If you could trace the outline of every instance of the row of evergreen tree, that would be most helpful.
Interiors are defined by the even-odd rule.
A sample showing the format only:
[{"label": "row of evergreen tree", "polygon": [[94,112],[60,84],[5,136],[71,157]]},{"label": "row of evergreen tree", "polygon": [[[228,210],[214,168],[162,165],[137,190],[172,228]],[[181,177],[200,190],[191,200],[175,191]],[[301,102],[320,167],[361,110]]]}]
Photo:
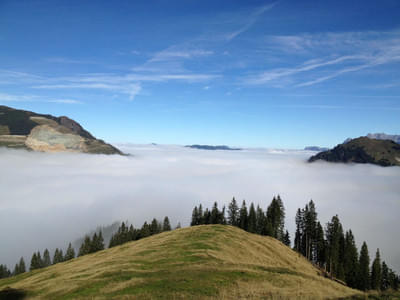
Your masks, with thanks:
[{"label": "row of evergreen tree", "polygon": [[[128,222],[122,222],[121,226],[118,229],[116,233],[112,235],[109,244],[109,248],[123,244],[131,241],[135,241],[152,235],[166,231],[170,231],[172,228],[168,217],[166,216],[161,224],[158,220],[154,218],[151,223],[144,222],[141,228],[136,228],[131,224],[129,227]],[[177,227],[181,227],[179,223]]]},{"label": "row of evergreen tree", "polygon": [[256,208],[252,202],[250,205],[250,209],[247,208],[245,200],[244,199],[241,206],[240,209],[235,198],[229,203],[227,211],[227,219],[225,211],[226,211],[225,205],[220,211],[217,203],[216,201],[210,211],[207,207],[203,212],[203,208],[201,204],[193,209],[191,222],[191,226],[207,224],[226,224],[238,227],[248,232],[271,236],[281,241],[290,247],[290,237],[288,231],[284,228],[285,210],[281,197],[279,196],[274,197],[264,213],[263,209],[258,204]]},{"label": "row of evergreen tree", "polygon": [[[164,219],[163,224],[154,218],[151,223],[145,222],[141,228],[136,230],[131,224],[129,228],[123,221],[115,234],[113,234],[110,240],[109,247],[117,246],[130,241],[134,241],[155,234],[165,231],[171,231],[170,219],[166,216]],[[48,249],[45,249],[42,256],[40,251],[34,252],[32,256],[29,270],[33,270],[42,268],[72,259],[76,256],[75,251],[70,242],[64,256],[63,251],[64,250],[56,248],[52,260],[50,257],[50,253]],[[92,237],[86,235],[78,251],[78,256],[81,256],[99,251],[105,249],[104,241],[101,229],[99,232],[95,232]],[[26,272],[26,265],[23,257],[21,257],[20,261],[16,264],[13,273],[8,269],[6,265],[0,264],[0,278],[4,278],[17,275]],[[179,222],[176,228],[181,228],[180,223]]]},{"label": "row of evergreen tree", "polygon": [[386,263],[381,261],[379,249],[377,249],[375,258],[371,267],[368,246],[364,240],[360,252],[358,251],[353,233],[350,229],[345,232],[341,223],[337,215],[333,216],[330,222],[327,223],[324,230],[319,221],[314,202],[312,200],[302,209],[298,209],[295,217],[296,229],[294,243],[294,249],[303,255],[312,262],[327,271],[331,277],[344,281],[348,286],[362,290],[385,290],[389,288],[398,289],[399,285],[399,278],[394,271],[389,268]]},{"label": "row of evergreen tree", "polygon": [[[337,215],[332,217],[331,221],[326,224],[325,229],[318,220],[315,204],[312,200],[302,209],[298,209],[295,220],[296,228],[293,249],[300,253],[313,263],[327,272],[331,278],[345,282],[348,286],[362,290],[386,290],[390,288],[397,290],[400,284],[400,278],[385,262],[381,262],[379,248],[371,267],[367,244],[364,242],[359,254],[354,236],[351,230],[344,232],[343,227]],[[226,210],[225,205],[220,211],[216,201],[212,208],[203,210],[202,204],[192,210],[191,226],[207,224],[227,224],[238,227],[252,233],[271,236],[278,239],[288,246],[291,246],[289,234],[284,228],[285,211],[281,196],[274,197],[265,212],[259,206],[255,207],[252,202],[248,211],[245,200],[239,208],[234,197],[228,206],[226,219]]]}]

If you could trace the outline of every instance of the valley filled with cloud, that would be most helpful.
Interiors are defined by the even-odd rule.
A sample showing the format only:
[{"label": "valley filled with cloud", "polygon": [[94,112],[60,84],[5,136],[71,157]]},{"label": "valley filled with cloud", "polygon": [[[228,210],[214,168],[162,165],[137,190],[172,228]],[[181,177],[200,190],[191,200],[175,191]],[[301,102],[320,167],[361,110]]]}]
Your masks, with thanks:
[{"label": "valley filled with cloud", "polygon": [[234,196],[240,204],[244,198],[248,206],[253,202],[265,210],[274,196],[278,194],[282,197],[286,210],[286,225],[293,240],[295,228],[295,215],[297,208],[302,208],[311,199],[315,201],[319,219],[324,226],[337,213],[345,230],[352,229],[359,247],[364,240],[368,243],[371,256],[379,246],[383,258],[396,270],[400,272],[400,260],[398,235],[400,202],[400,187],[398,183],[400,168],[396,167],[385,168],[372,165],[349,165],[318,162],[310,164],[306,160],[314,153],[305,151],[269,149],[245,149],[241,151],[211,151],[186,148],[181,146],[119,144],[119,148],[132,156],[74,154],[62,153],[52,154],[0,149],[0,180],[1,184],[0,209],[1,242],[0,256],[11,268],[23,254],[28,263],[33,251],[66,247],[68,243],[100,225],[107,225],[117,221],[127,220],[137,226],[154,217],[161,220],[166,214],[174,227],[180,221],[183,227],[189,225],[193,206],[201,204],[205,207],[211,207],[215,200],[220,206],[228,204]]}]

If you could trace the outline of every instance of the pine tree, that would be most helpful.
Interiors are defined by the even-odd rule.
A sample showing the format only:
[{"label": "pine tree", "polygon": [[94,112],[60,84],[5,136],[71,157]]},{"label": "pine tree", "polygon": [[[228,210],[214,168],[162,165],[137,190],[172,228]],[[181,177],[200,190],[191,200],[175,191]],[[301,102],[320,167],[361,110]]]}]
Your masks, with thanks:
[{"label": "pine tree", "polygon": [[200,224],[199,218],[199,214],[197,206],[195,206],[192,213],[191,226],[195,226]]},{"label": "pine tree", "polygon": [[290,236],[288,231],[287,229],[283,239],[283,243],[288,246],[290,247],[291,245]]},{"label": "pine tree", "polygon": [[51,260],[50,255],[48,249],[45,249],[45,250],[43,254],[43,267],[47,267],[51,265]]},{"label": "pine tree", "polygon": [[90,253],[91,249],[91,246],[92,242],[89,236],[86,235],[82,244],[81,245],[79,249],[78,256],[79,257]]},{"label": "pine tree", "polygon": [[100,229],[98,236],[97,245],[96,243],[97,248],[96,246],[97,251],[99,251],[104,250],[105,246],[104,245],[104,239],[102,233],[102,232]]},{"label": "pine tree", "polygon": [[10,271],[7,267],[6,265],[1,264],[0,267],[0,279],[2,278],[6,278],[11,276],[11,272]]},{"label": "pine tree", "polygon": [[390,288],[390,284],[389,269],[384,260],[382,263],[382,269],[381,267],[382,272],[381,285],[380,289],[383,291],[388,290],[386,289]]},{"label": "pine tree", "polygon": [[37,257],[37,268],[42,268],[44,264],[43,262],[43,258],[42,260],[40,252],[39,250],[36,255]]},{"label": "pine tree", "polygon": [[303,222],[304,218],[303,217],[303,211],[299,208],[298,208],[295,219],[296,227],[295,237],[294,242],[294,250],[304,255],[305,254],[305,250],[304,253],[303,254],[302,244],[302,234],[304,226]]},{"label": "pine tree", "polygon": [[324,237],[324,232],[322,226],[318,220],[317,225],[316,234],[315,238],[316,248],[316,254],[317,258],[316,260],[317,264],[321,267],[325,267],[326,259],[326,243]]},{"label": "pine tree", "polygon": [[252,233],[256,233],[257,227],[257,220],[256,211],[253,203],[251,203],[249,211],[248,222],[248,231]]},{"label": "pine tree", "polygon": [[151,235],[153,235],[161,232],[161,225],[157,220],[156,218],[153,218],[152,222],[150,226],[150,231]]},{"label": "pine tree", "polygon": [[282,200],[279,195],[273,198],[270,205],[268,206],[266,216],[267,234],[283,242],[284,232],[284,225],[285,211]]},{"label": "pine tree", "polygon": [[171,231],[171,227],[169,219],[166,215],[163,222],[163,226],[162,231]]},{"label": "pine tree", "polygon": [[36,252],[34,252],[31,259],[30,270],[30,271],[34,270],[38,268],[38,261]]},{"label": "pine tree", "polygon": [[198,225],[202,225],[206,223],[205,222],[203,210],[202,206],[200,203],[198,210]]},{"label": "pine tree", "polygon": [[368,290],[370,287],[370,271],[369,267],[370,263],[370,259],[366,242],[363,242],[360,253],[359,266],[358,281],[357,288],[361,290]]},{"label": "pine tree", "polygon": [[238,223],[239,221],[239,227],[242,229],[247,231],[248,229],[248,214],[246,205],[245,200],[243,200],[242,205],[239,212],[239,218]]},{"label": "pine tree", "polygon": [[147,237],[151,235],[150,226],[146,221],[145,221],[140,230],[139,237],[139,238],[143,238]]},{"label": "pine tree", "polygon": [[72,259],[75,258],[75,251],[70,242],[69,244],[65,254],[64,260],[67,261]]},{"label": "pine tree", "polygon": [[358,262],[358,251],[356,246],[354,237],[351,230],[346,232],[345,239],[344,263],[345,280],[348,286],[355,288],[357,287],[357,275],[358,277],[357,270],[359,269]]},{"label": "pine tree", "polygon": [[236,201],[234,197],[233,198],[228,207],[228,224],[234,226],[238,226],[239,224],[239,208]]},{"label": "pine tree", "polygon": [[344,242],[343,231],[342,226],[337,215],[332,218],[331,222],[327,222],[326,234],[326,238],[327,246],[326,244],[327,254],[327,268],[331,275],[337,277],[341,279],[344,277],[344,273],[343,262],[341,259],[341,255],[344,251],[341,251],[342,243],[344,248]]},{"label": "pine tree", "polygon": [[213,209],[212,207],[210,219],[210,224],[221,224],[219,223],[220,217],[220,213],[218,209],[218,206],[217,202],[214,202]]},{"label": "pine tree", "polygon": [[256,214],[256,233],[261,235],[265,235],[265,215],[263,211],[260,207],[261,206],[257,205]]},{"label": "pine tree", "polygon": [[379,290],[381,286],[381,280],[382,276],[381,263],[379,249],[377,249],[376,256],[374,260],[372,265],[371,276],[371,288],[375,290]]}]

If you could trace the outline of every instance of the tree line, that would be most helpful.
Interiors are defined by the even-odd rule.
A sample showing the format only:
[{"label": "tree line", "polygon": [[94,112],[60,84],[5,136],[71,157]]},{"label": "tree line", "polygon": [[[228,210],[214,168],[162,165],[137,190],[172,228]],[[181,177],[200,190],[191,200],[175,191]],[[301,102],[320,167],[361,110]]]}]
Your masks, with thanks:
[{"label": "tree line", "polygon": [[[126,243],[126,242],[133,241],[159,233],[172,230],[169,219],[166,215],[162,223],[154,218],[151,223],[144,222],[143,226],[139,229],[134,228],[131,224],[128,228],[128,224],[124,222],[119,226],[117,231],[112,236],[109,243],[109,248]],[[76,257],[76,253],[70,242],[64,256],[63,251],[64,250],[56,248],[51,260],[49,249],[45,249],[42,256],[40,251],[34,252],[32,256],[29,271],[47,267],[62,262],[70,260]],[[93,253],[105,249],[105,245],[101,229],[99,232],[95,232],[92,236],[86,235],[85,236],[78,252],[77,257]],[[27,268],[23,256],[15,266],[14,271],[11,272],[6,265],[0,264],[0,279],[27,272]],[[179,222],[176,228],[181,228],[180,223]]]},{"label": "tree line", "polygon": [[[350,287],[365,291],[370,289],[383,291],[391,288],[398,291],[400,283],[400,278],[385,262],[381,261],[379,249],[377,249],[375,257],[371,265],[367,243],[363,242],[360,252],[358,251],[353,233],[350,229],[345,232],[337,214],[323,227],[318,219],[315,204],[311,199],[302,209],[298,208],[295,219],[296,230],[292,248],[324,271],[331,277],[346,283]],[[284,227],[285,209],[280,195],[274,197],[265,211],[259,206],[255,207],[252,202],[248,210],[244,199],[240,209],[234,197],[228,206],[228,210],[224,207],[220,211],[216,201],[211,209],[203,208],[201,204],[193,209],[192,213],[191,226],[210,224],[226,224],[238,227],[249,232],[274,237],[290,247],[291,243],[289,233]]]}]

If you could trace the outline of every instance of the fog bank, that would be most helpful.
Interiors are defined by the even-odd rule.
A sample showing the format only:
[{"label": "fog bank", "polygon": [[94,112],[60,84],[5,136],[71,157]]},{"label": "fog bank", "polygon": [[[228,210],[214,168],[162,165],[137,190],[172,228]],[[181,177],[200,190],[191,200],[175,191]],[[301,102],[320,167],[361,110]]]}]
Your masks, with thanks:
[{"label": "fog bank", "polygon": [[118,220],[128,220],[137,226],[154,217],[161,219],[166,215],[170,217],[173,227],[179,220],[184,227],[189,224],[192,210],[195,205],[211,206],[215,200],[221,205],[229,203],[233,196],[241,203],[242,199],[259,204],[265,209],[274,195],[281,194],[286,210],[286,225],[293,239],[295,225],[294,218],[297,208],[302,207],[311,199],[315,201],[319,219],[324,225],[333,215],[338,214],[345,229],[353,229],[358,246],[366,239],[372,260],[378,246],[384,259],[394,269],[400,272],[400,243],[398,237],[400,202],[400,167],[385,168],[371,165],[348,165],[319,162],[311,164],[305,162],[312,152],[253,149],[238,151],[211,151],[186,148],[177,146],[139,145],[118,145],[122,151],[132,153],[133,156],[115,156],[80,154],[54,154],[30,152],[0,148],[0,263],[6,263],[11,269],[23,254],[29,267],[32,252],[46,248],[63,247],[86,232],[100,225],[106,225]]}]

